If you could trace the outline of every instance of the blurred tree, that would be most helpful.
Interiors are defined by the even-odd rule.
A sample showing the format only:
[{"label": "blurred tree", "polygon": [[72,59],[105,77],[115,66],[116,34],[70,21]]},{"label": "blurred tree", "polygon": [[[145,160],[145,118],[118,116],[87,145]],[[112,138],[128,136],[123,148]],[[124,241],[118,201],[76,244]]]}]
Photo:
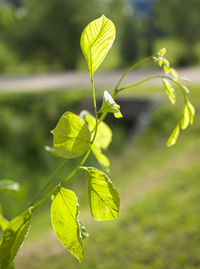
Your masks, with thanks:
[{"label": "blurred tree", "polygon": [[15,22],[12,28],[6,31],[5,39],[12,45],[14,50],[18,52],[22,61],[31,61],[36,63],[44,63],[51,68],[52,67],[56,66],[60,69],[75,69],[78,63],[80,55],[80,50],[79,41],[81,32],[83,28],[88,22],[104,13],[105,15],[110,17],[114,21],[120,17],[120,10],[124,0],[104,0],[100,1],[94,0],[85,0],[84,3],[80,0],[50,0],[46,1],[34,0],[24,0],[20,7],[16,8],[15,13]]},{"label": "blurred tree", "polygon": [[194,46],[196,42],[200,36],[200,18],[199,14],[200,10],[200,0],[157,0],[155,4],[155,23],[161,27],[165,32],[181,39],[185,45],[185,50],[183,55],[180,60],[180,64],[184,64],[185,65],[191,63],[195,63],[197,59],[194,52]]},{"label": "blurred tree", "polygon": [[125,65],[129,65],[133,63],[138,57],[139,51],[139,42],[138,44],[139,33],[138,24],[136,20],[129,16],[127,16],[124,18],[122,35],[121,44],[121,54],[123,61],[123,62]]},{"label": "blurred tree", "polygon": [[123,64],[128,65],[132,64],[136,60],[145,56],[152,55],[153,51],[153,45],[155,37],[154,28],[152,17],[152,7],[154,0],[141,1],[139,0],[129,0],[124,10],[124,14],[125,14],[123,22],[122,34],[121,43],[121,53]]},{"label": "blurred tree", "polygon": [[[25,5],[16,10],[16,25],[13,29],[12,36],[9,37],[12,40],[15,47],[23,59],[30,60],[35,58],[50,65],[59,65],[65,69],[72,69],[76,67],[77,60],[79,55],[76,51],[79,51],[79,39],[81,30],[80,27],[81,21],[77,21],[77,14],[81,12],[81,0],[50,0],[46,1],[34,0],[25,0],[24,4]],[[93,1],[86,0],[85,5],[91,6]],[[86,12],[85,17],[87,18],[88,14]]]}]

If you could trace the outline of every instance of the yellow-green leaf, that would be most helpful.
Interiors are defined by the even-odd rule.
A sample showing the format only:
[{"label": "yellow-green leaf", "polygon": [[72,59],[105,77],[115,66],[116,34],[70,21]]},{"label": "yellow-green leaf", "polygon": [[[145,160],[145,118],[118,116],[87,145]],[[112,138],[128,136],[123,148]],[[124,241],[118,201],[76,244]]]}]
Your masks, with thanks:
[{"label": "yellow-green leaf", "polygon": [[[92,151],[97,160],[104,169],[105,169],[109,168],[110,164],[110,162],[108,158],[102,153],[102,149],[105,150],[107,149],[112,139],[112,132],[108,125],[103,122],[100,122],[96,136],[92,146]],[[86,121],[88,124],[89,129],[91,132],[94,131],[96,122],[95,118],[88,112],[86,111],[84,111],[84,117]]]},{"label": "yellow-green leaf", "polygon": [[163,82],[165,87],[166,92],[172,104],[175,104],[176,100],[176,96],[175,95],[174,90],[170,84],[167,79],[162,79]]},{"label": "yellow-green leaf", "polygon": [[122,115],[120,111],[120,106],[115,102],[110,94],[106,91],[104,91],[103,100],[103,102],[99,112],[102,113],[114,113],[114,116],[121,119]]},{"label": "yellow-green leaf", "polygon": [[166,52],[166,48],[161,48],[163,49],[160,49],[158,53],[160,56],[164,56]]},{"label": "yellow-green leaf", "polygon": [[99,170],[95,168],[91,167],[84,167],[85,173],[86,171],[87,182],[88,194],[91,212],[91,213],[95,220],[103,221],[115,219],[118,215],[120,202],[118,193],[109,177],[106,174]]},{"label": "yellow-green leaf", "polygon": [[110,162],[109,160],[99,147],[95,145],[92,145],[92,151],[94,155],[99,163],[104,169],[105,170],[107,170],[110,166]]},{"label": "yellow-green leaf", "polygon": [[18,199],[21,200],[23,200],[25,195],[24,189],[19,185],[20,184],[12,180],[7,179],[3,179],[1,180],[0,181],[0,192],[4,192],[12,195]]},{"label": "yellow-green leaf", "polygon": [[83,259],[84,252],[82,242],[80,226],[78,219],[79,210],[78,209],[78,201],[75,193],[72,191],[65,188],[61,188],[54,198],[52,202],[51,211],[51,219],[52,225],[57,237],[60,241],[78,260],[81,263]]},{"label": "yellow-green leaf", "polygon": [[174,145],[176,142],[179,136],[180,129],[179,124],[180,123],[178,123],[172,133],[167,142],[167,146],[169,147]]},{"label": "yellow-green leaf", "polygon": [[3,216],[3,212],[1,204],[0,207],[0,228],[4,231],[9,223],[9,221],[4,217]]},{"label": "yellow-green leaf", "polygon": [[4,231],[3,235],[0,242],[0,269],[5,269],[11,264],[15,257],[27,234],[30,226],[32,214],[31,210],[26,210],[26,211],[9,222],[9,223]]},{"label": "yellow-green leaf", "polygon": [[[112,132],[108,125],[106,123],[102,122],[99,123],[97,134],[94,143],[97,146],[105,150],[109,145],[112,139]],[[85,111],[84,117],[86,121],[88,124],[89,129],[91,132],[94,131],[95,126],[96,122],[95,118],[89,113],[90,112]]]},{"label": "yellow-green leaf", "polygon": [[55,150],[55,153],[64,158],[75,158],[80,156],[85,153],[88,149],[90,144],[91,136],[90,132],[86,123],[78,116],[73,113],[69,112],[65,112],[61,117],[58,122],[55,129],[51,131],[54,137],[53,145]]},{"label": "yellow-green leaf", "polygon": [[45,147],[45,149],[46,151],[57,157],[61,157],[60,156],[56,151],[55,148],[51,147],[50,148],[47,144]]},{"label": "yellow-green leaf", "polygon": [[88,24],[82,33],[80,43],[83,55],[84,55],[88,69],[90,73],[90,76],[92,76],[94,72],[95,72],[102,62],[107,54],[113,43],[116,35],[115,27],[112,21],[107,18],[104,15],[99,18],[95,20],[94,20]]},{"label": "yellow-green leaf", "polygon": [[187,106],[189,110],[190,120],[190,124],[192,125],[194,121],[195,112],[195,108],[194,107],[188,99],[186,103],[187,103]]},{"label": "yellow-green leaf", "polygon": [[169,74],[170,70],[170,68],[168,66],[164,65],[163,66],[163,67],[165,74]]},{"label": "yellow-green leaf", "polygon": [[189,109],[187,105],[187,103],[185,103],[184,107],[183,112],[180,123],[181,127],[183,130],[187,128],[190,122],[190,113]]},{"label": "yellow-green leaf", "polygon": [[169,70],[172,75],[175,82],[179,81],[178,80],[178,75],[177,71],[173,68],[169,68]]},{"label": "yellow-green leaf", "polygon": [[190,82],[191,80],[189,78],[185,77],[182,77],[179,79],[185,82]]}]

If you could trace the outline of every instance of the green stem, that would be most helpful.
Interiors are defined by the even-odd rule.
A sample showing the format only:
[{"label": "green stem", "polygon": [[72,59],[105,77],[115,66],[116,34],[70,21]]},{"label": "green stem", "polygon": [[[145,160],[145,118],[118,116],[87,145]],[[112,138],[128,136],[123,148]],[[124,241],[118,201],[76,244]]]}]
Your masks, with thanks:
[{"label": "green stem", "polygon": [[156,76],[152,76],[148,78],[135,83],[124,87],[117,90],[119,91],[116,92],[120,92],[126,89],[132,88],[140,85],[144,83],[153,79],[162,79],[162,78],[170,80],[174,83],[176,83],[179,87],[184,95],[185,97],[186,95],[186,93],[183,88],[179,82],[175,82],[174,79],[168,76],[164,75],[154,75]]},{"label": "green stem", "polygon": [[97,108],[96,101],[95,90],[93,76],[91,76],[92,89],[93,97],[94,111],[95,113],[96,125],[98,124],[98,117]]},{"label": "green stem", "polygon": [[97,132],[99,123],[98,120],[97,110],[96,105],[96,101],[94,84],[93,77],[91,77],[92,86],[93,96],[94,108],[95,112],[95,116],[96,122],[94,135],[92,139],[91,143],[88,150],[79,164],[67,177],[66,179],[65,179],[57,185],[45,196],[34,206],[33,207],[33,211],[36,209],[50,198],[55,192],[59,191],[60,188],[69,180],[74,176],[85,162],[87,159],[92,149],[92,144],[93,144],[96,137]]},{"label": "green stem", "polygon": [[152,56],[150,56],[140,61],[135,64],[134,64],[123,73],[123,74],[116,85],[115,89],[114,90],[113,98],[115,99],[118,91],[118,89],[121,83],[127,74],[135,68],[144,63],[152,59],[154,55]]},{"label": "green stem", "polygon": [[58,174],[66,164],[68,161],[69,160],[65,160],[65,161],[61,163],[59,167],[57,168],[53,174],[51,174],[47,180],[47,182],[38,194],[37,194],[32,202],[29,207],[32,207],[34,204],[38,199],[44,191],[50,184],[51,182]]}]

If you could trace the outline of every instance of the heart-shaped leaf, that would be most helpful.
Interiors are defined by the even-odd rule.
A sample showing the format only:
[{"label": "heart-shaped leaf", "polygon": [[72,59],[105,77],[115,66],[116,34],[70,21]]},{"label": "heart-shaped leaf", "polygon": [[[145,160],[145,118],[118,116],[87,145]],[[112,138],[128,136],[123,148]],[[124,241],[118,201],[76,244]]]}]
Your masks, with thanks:
[{"label": "heart-shaped leaf", "polygon": [[[100,164],[105,170],[109,168],[110,164],[110,162],[108,158],[103,154],[102,150],[106,150],[108,147],[112,139],[112,132],[108,125],[106,123],[102,122],[100,122],[97,132],[96,137],[93,143],[92,147],[92,151],[95,156],[97,160]],[[96,123],[96,121],[94,117],[87,111],[83,111],[82,114],[88,124],[89,129],[91,132],[94,131]]]},{"label": "heart-shaped leaf", "polygon": [[78,157],[82,155],[88,150],[90,143],[91,135],[87,125],[81,118],[73,113],[69,112],[65,112],[61,117],[58,122],[54,130],[51,131],[54,137],[54,141],[53,144],[55,151],[54,155],[55,154],[56,154],[64,158],[74,158]]}]

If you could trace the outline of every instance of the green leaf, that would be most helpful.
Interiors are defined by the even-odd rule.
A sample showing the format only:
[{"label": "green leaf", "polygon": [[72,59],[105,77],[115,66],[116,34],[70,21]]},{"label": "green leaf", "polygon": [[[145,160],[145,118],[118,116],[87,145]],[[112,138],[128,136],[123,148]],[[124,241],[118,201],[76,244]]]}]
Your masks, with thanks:
[{"label": "green leaf", "polygon": [[176,70],[172,68],[169,68],[169,70],[172,75],[175,82],[179,81],[178,80],[178,74]]},{"label": "green leaf", "polygon": [[166,52],[166,48],[163,48],[159,50],[158,53],[160,56],[164,56]]},{"label": "green leaf", "polygon": [[104,154],[103,153],[101,149],[102,148],[100,148],[94,144],[92,146],[92,151],[94,155],[99,163],[104,169],[104,170],[108,170],[108,169],[110,166],[110,162],[106,155]]},{"label": "green leaf", "polygon": [[89,167],[83,167],[86,173],[88,194],[91,212],[91,213],[95,220],[103,221],[115,219],[118,215],[119,211],[120,202],[118,193],[109,177],[106,174],[99,170],[95,168]]},{"label": "green leaf", "polygon": [[115,102],[110,94],[106,91],[104,91],[103,102],[99,112],[102,113],[114,113],[114,116],[118,118],[119,118],[123,117],[120,111],[120,106]]},{"label": "green leaf", "polygon": [[5,218],[3,216],[3,212],[1,204],[0,207],[0,228],[4,231],[9,223],[9,221]]},{"label": "green leaf", "polygon": [[58,122],[55,129],[50,132],[54,135],[54,140],[53,144],[56,154],[64,158],[75,158],[80,156],[84,154],[88,149],[90,144],[91,136],[90,132],[87,125],[86,124],[81,118],[73,113],[69,112],[65,112],[61,117]]},{"label": "green leaf", "polygon": [[114,41],[116,33],[115,28],[115,27],[112,21],[107,18],[104,15],[99,18],[95,20],[94,20],[88,24],[82,33],[80,43],[82,51],[83,54],[86,60],[86,62],[91,78],[94,72],[95,72],[102,62],[110,49]]},{"label": "green leaf", "polygon": [[24,212],[20,215],[15,218],[9,223],[4,232],[0,242],[0,269],[5,269],[11,264],[15,257],[27,234],[30,226],[32,214],[31,210],[29,209]]},{"label": "green leaf", "polygon": [[169,74],[170,70],[170,69],[167,65],[163,65],[163,67],[165,74]]},{"label": "green leaf", "polygon": [[172,104],[175,104],[176,100],[176,99],[175,95],[174,90],[170,84],[167,79],[162,79],[163,82],[165,87],[166,92]]},{"label": "green leaf", "polygon": [[45,147],[45,149],[46,151],[57,157],[60,157],[58,153],[56,152],[55,148],[51,147],[50,148],[47,144]]},{"label": "green leaf", "polygon": [[190,120],[190,124],[192,125],[194,121],[195,112],[195,108],[194,107],[188,99],[186,103],[187,103],[187,106],[189,110]]},{"label": "green leaf", "polygon": [[21,200],[23,200],[25,195],[24,189],[16,182],[11,180],[6,179],[2,179],[1,181],[0,179],[0,192],[4,192],[12,195],[18,199]]},{"label": "green leaf", "polygon": [[190,113],[187,103],[185,103],[183,111],[183,115],[182,115],[180,123],[181,127],[183,130],[187,128],[190,122]]},{"label": "green leaf", "polygon": [[9,223],[9,221],[4,217],[2,217],[4,216],[0,214],[0,228],[4,231],[8,225]]},{"label": "green leaf", "polygon": [[81,238],[84,239],[85,239],[89,237],[89,233],[87,231],[85,226],[77,219],[79,227],[80,232],[81,234]]},{"label": "green leaf", "polygon": [[169,147],[175,144],[179,136],[180,128],[179,123],[178,123],[172,133],[167,142],[167,146]]},{"label": "green leaf", "polygon": [[[96,137],[92,146],[92,151],[95,156],[97,160],[103,168],[107,169],[110,165],[110,161],[108,159],[102,152],[102,150],[106,150],[108,147],[112,139],[112,132],[108,125],[103,122],[100,122],[96,136]],[[85,120],[88,124],[89,129],[91,132],[94,131],[96,123],[96,121],[95,119],[89,112],[85,111],[83,112]]]},{"label": "green leaf", "polygon": [[183,84],[180,84],[180,87],[184,90],[186,94],[189,94],[190,92],[187,86]]},{"label": "green leaf", "polygon": [[61,188],[57,194],[54,198],[52,202],[51,211],[51,219],[53,228],[57,236],[60,241],[78,260],[81,263],[83,259],[84,252],[83,248],[81,235],[80,226],[78,219],[78,201],[75,193],[65,188]]},{"label": "green leaf", "polygon": [[179,79],[185,82],[190,82],[192,81],[188,78],[186,77],[182,77]]}]

